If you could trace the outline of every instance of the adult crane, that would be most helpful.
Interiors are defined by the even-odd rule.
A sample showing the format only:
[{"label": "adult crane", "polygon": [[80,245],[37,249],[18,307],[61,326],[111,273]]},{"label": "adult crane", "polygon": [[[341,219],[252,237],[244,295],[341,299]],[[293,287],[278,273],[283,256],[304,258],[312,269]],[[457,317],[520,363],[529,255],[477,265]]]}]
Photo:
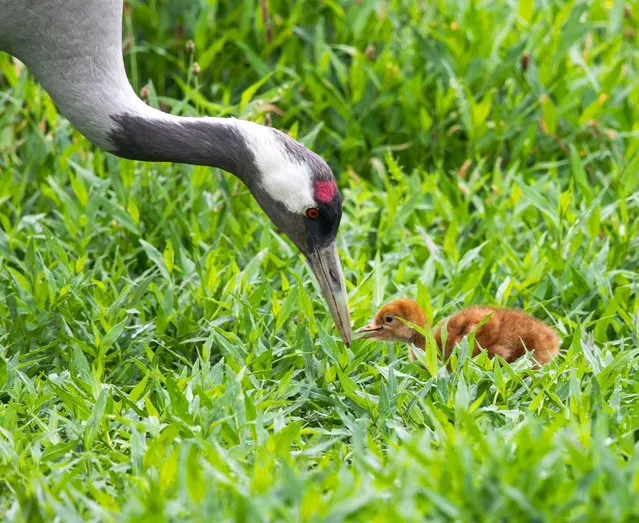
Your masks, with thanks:
[{"label": "adult crane", "polygon": [[49,94],[61,113],[90,141],[102,149],[121,157],[137,160],[205,165],[220,168],[235,175],[244,182],[266,214],[291,240],[305,256],[318,282],[343,341],[349,346],[351,339],[351,328],[343,274],[335,243],[342,212],[341,197],[330,169],[324,160],[282,132],[244,120],[211,117],[193,118],[172,116],[151,108],[137,97],[127,78],[122,53],[122,0],[0,0],[0,49],[16,57],[28,67]]}]

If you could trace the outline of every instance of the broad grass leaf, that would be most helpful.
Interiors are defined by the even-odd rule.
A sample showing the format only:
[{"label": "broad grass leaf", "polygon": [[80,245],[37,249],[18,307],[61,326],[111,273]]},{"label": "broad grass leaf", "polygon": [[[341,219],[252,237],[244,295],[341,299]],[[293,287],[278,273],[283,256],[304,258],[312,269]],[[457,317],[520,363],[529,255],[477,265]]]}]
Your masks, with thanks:
[{"label": "broad grass leaf", "polygon": [[111,327],[106,334],[102,339],[100,343],[100,350],[103,354],[107,352],[112,346],[116,342],[123,332],[127,322],[127,320],[125,319]]},{"label": "broad grass leaf", "polygon": [[175,259],[175,254],[173,246],[171,240],[167,240],[165,248],[163,254],[163,258],[164,264],[169,275],[173,272],[174,265]]},{"label": "broad grass leaf", "polygon": [[525,22],[525,24],[529,24],[533,18],[534,8],[534,0],[519,0],[518,5],[518,14],[519,18]]},{"label": "broad grass leaf", "polygon": [[155,264],[164,278],[168,280],[170,279],[170,275],[167,268],[162,254],[153,245],[149,243],[144,240],[140,239],[139,241],[150,260]]},{"label": "broad grass leaf", "polygon": [[148,380],[148,373],[140,381],[131,391],[129,394],[129,400],[132,402],[136,402],[143,394],[147,384]]},{"label": "broad grass leaf", "polygon": [[84,434],[84,445],[86,449],[91,449],[96,438],[105,412],[105,408],[108,395],[108,391],[103,388],[100,392],[93,408],[91,414],[86,423]]}]

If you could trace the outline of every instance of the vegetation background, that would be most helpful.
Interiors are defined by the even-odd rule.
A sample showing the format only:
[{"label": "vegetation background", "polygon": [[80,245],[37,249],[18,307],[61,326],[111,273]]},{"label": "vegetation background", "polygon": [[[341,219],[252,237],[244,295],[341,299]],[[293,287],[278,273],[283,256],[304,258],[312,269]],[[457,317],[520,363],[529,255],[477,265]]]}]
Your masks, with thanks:
[{"label": "vegetation background", "polygon": [[[363,324],[379,304],[398,296],[415,296],[433,322],[467,304],[484,303],[521,307],[553,325],[562,336],[562,356],[539,372],[526,361],[511,365],[481,356],[472,361],[462,345],[451,374],[427,352],[421,366],[408,363],[405,349],[363,340],[346,349],[340,342],[309,271],[289,242],[278,235],[241,183],[222,172],[193,166],[134,163],[101,153],[70,127],[32,76],[6,54],[0,58],[0,511],[13,521],[150,520],[327,521],[447,520],[472,521],[630,520],[639,518],[639,75],[639,3],[619,0],[422,1],[418,0],[268,0],[266,14],[260,1],[127,0],[124,37],[127,68],[136,91],[146,86],[149,103],[183,115],[226,115],[271,122],[323,154],[337,175],[346,206],[339,237],[354,324]],[[194,57],[185,51],[188,39],[195,41]]]}]

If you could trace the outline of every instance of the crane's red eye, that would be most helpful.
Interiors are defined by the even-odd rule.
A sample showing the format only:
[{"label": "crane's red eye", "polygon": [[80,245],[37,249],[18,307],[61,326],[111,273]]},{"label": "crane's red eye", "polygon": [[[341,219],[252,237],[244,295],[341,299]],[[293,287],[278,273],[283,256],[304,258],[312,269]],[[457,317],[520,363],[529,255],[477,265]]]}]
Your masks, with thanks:
[{"label": "crane's red eye", "polygon": [[316,208],[309,208],[306,212],[307,217],[308,217],[311,219],[315,219],[319,217],[320,213],[320,211]]}]

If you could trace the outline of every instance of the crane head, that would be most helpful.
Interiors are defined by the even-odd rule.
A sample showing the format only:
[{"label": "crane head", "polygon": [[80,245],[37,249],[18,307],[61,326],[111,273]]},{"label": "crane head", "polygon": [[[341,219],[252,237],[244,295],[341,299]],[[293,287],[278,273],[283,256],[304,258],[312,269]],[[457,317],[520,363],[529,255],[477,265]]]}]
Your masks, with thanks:
[{"label": "crane head", "polygon": [[261,207],[273,222],[303,253],[318,282],[331,314],[345,344],[350,346],[352,335],[344,277],[336,246],[336,237],[342,214],[342,201],[332,171],[322,158],[280,131],[242,121],[241,126],[250,132],[243,132],[257,172],[244,180]]}]

